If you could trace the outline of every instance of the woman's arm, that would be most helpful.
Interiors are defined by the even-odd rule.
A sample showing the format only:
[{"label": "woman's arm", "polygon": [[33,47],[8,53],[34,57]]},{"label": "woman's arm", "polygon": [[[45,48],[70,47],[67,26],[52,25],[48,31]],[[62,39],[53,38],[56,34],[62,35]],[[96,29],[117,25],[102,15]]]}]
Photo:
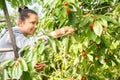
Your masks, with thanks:
[{"label": "woman's arm", "polygon": [[[44,43],[47,39],[47,37],[45,36],[33,37],[29,39],[25,37],[21,34],[18,34],[16,37],[16,44],[18,48],[21,48],[27,45],[31,45],[35,43],[33,42],[35,42],[39,39],[43,39]],[[62,37],[63,36],[71,34],[75,31],[73,28],[66,26],[62,28],[49,33],[49,35],[53,37],[54,38]]]},{"label": "woman's arm", "polygon": [[76,30],[71,27],[66,26],[62,28],[49,33],[49,35],[53,37],[54,38],[62,37],[63,36],[71,34]]}]

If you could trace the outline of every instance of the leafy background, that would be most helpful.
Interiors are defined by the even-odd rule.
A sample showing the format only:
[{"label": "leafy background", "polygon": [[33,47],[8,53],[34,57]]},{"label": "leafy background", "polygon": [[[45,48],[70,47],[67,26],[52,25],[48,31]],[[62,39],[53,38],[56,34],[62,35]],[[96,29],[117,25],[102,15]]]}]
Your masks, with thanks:
[{"label": "leafy background", "polygon": [[[49,80],[115,80],[120,79],[120,50],[119,52],[120,40],[119,32],[120,24],[119,26],[120,21],[120,17],[119,13],[120,9],[120,5],[119,0],[68,0],[49,0],[43,1],[45,0],[34,0],[33,2],[29,0],[23,0],[16,2],[13,1],[15,0],[8,0],[13,7],[15,8],[22,5],[29,4],[37,2],[42,5],[43,8],[42,13],[43,11],[43,16],[41,16],[39,22],[38,29],[35,35],[39,35],[38,33],[43,30],[44,34],[48,37],[48,45],[45,46],[42,40],[38,40],[35,44],[31,46],[27,46],[20,51],[24,51],[24,56],[19,58],[17,61],[9,60],[8,60],[4,62],[0,65],[2,67],[7,64],[9,64],[3,69],[2,73],[1,78],[5,80],[7,78],[16,79],[23,78],[23,80],[29,80],[27,79],[38,80],[44,80],[42,79]],[[48,36],[47,34],[52,31],[60,28],[65,26],[69,26],[75,28],[76,30],[74,34],[58,38],[59,39],[54,39]],[[36,62],[44,63],[47,65],[44,70],[40,71],[41,70],[36,70],[35,71],[34,66]],[[15,63],[18,62],[17,66]],[[2,10],[2,5],[1,8]]]}]

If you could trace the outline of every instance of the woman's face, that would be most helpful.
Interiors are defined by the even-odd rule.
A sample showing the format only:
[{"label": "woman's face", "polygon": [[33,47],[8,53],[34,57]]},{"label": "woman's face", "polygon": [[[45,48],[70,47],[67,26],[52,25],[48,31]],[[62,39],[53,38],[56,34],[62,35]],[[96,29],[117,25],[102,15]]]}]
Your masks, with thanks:
[{"label": "woman's face", "polygon": [[38,16],[37,15],[32,13],[28,13],[29,18],[27,18],[23,21],[22,21],[21,25],[21,29],[22,33],[26,36],[29,35],[33,35],[35,32],[37,28],[38,20]]}]

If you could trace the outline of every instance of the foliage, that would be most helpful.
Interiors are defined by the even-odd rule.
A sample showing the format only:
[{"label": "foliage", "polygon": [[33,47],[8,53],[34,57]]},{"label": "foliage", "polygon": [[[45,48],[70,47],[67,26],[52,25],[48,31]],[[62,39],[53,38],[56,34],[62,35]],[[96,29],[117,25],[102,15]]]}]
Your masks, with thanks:
[{"label": "foliage", "polygon": [[[4,23],[0,23],[0,33],[2,30],[6,25],[6,23],[2,22]],[[4,16],[0,16],[0,19],[4,19]]]},{"label": "foliage", "polygon": [[[16,66],[13,65],[17,62],[15,61],[7,61],[8,63],[8,67],[7,65],[5,69],[3,69],[3,76],[5,76],[1,78],[7,78],[7,75],[9,75],[11,79],[16,78],[16,79],[20,78],[21,75],[25,75],[29,78],[31,77],[33,80],[40,79],[59,80],[103,80],[107,79],[112,80],[117,80],[120,76],[120,52],[119,48],[120,44],[120,31],[119,33],[120,24],[119,26],[120,20],[120,14],[119,16],[120,7],[119,0],[78,0],[48,0],[44,1],[44,0],[39,3],[42,3],[44,16],[39,20],[38,33],[40,32],[42,27],[45,31],[44,32],[45,34],[48,38],[48,45],[45,46],[42,40],[38,40],[34,45],[30,46],[28,46],[22,49],[21,53],[23,50],[25,55],[17,60],[17,61],[21,62]],[[53,39],[46,34],[49,32],[60,28],[64,26],[70,26],[74,28],[76,30],[74,34],[58,38],[59,39]],[[34,66],[36,62],[39,62],[47,64],[47,65],[43,71],[36,70],[35,71]],[[29,79],[24,79],[24,80],[28,80]]]},{"label": "foliage", "polygon": [[[16,26],[16,20],[17,14],[15,12],[14,14],[10,14],[10,19],[12,27]],[[6,22],[2,22],[1,24],[0,22],[0,33],[4,27],[8,27],[7,26]],[[0,19],[4,19],[6,18],[2,15],[1,14]]]},{"label": "foliage", "polygon": [[2,0],[0,2],[0,9],[3,9],[4,7],[4,3],[7,1],[11,4],[11,6],[15,8],[20,6],[27,5],[29,3],[30,4],[32,0]]}]

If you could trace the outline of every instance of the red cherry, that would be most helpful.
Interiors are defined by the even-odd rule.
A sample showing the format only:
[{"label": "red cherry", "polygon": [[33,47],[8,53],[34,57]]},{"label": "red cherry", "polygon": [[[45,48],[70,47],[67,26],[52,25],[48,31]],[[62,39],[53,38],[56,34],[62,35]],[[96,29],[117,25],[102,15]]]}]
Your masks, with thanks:
[{"label": "red cherry", "polygon": [[85,58],[87,57],[87,54],[83,53],[82,52],[82,57]]},{"label": "red cherry", "polygon": [[65,1],[64,6],[68,6],[68,3],[66,2]]},{"label": "red cherry", "polygon": [[71,11],[71,9],[69,7],[67,10],[68,15]]},{"label": "red cherry", "polygon": [[92,24],[91,22],[90,27],[93,31],[94,26],[93,22]]},{"label": "red cherry", "polygon": [[99,55],[97,55],[96,54],[95,59],[98,59],[99,57]]},{"label": "red cherry", "polygon": [[71,11],[70,7],[69,9],[68,7],[66,15],[67,17],[68,15]]},{"label": "red cherry", "polygon": [[81,80],[86,80],[86,77],[83,75],[81,78]]},{"label": "red cherry", "polygon": [[84,51],[86,50],[82,49],[82,53],[86,52]]},{"label": "red cherry", "polygon": [[34,67],[34,68],[39,70],[43,70],[43,69],[46,65],[47,64],[36,63]]}]

